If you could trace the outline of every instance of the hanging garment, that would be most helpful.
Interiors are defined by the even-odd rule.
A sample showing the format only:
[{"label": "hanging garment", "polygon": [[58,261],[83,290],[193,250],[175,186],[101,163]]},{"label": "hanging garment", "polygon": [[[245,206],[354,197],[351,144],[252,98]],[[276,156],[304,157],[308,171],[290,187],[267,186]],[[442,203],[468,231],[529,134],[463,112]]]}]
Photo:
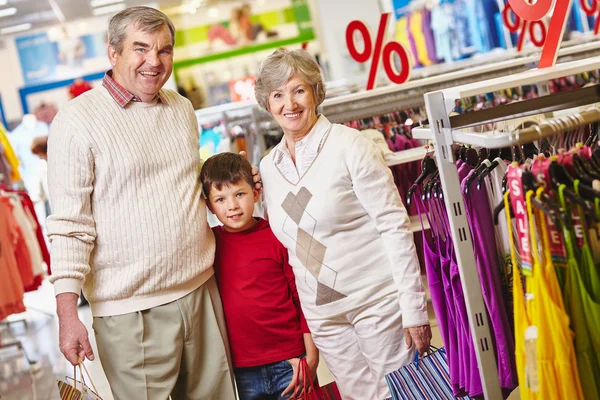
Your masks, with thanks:
[{"label": "hanging garment", "polygon": [[5,129],[1,123],[0,126],[0,144],[3,146],[6,159],[11,168],[11,181],[21,181],[21,176],[19,170],[19,161],[9,140]]},{"label": "hanging garment", "polygon": [[20,197],[21,203],[25,209],[29,214],[31,218],[31,223],[34,228],[36,238],[40,248],[43,261],[46,266],[47,274],[51,276],[51,265],[50,260],[51,260],[48,248],[45,237],[40,222],[36,217],[35,207],[33,202],[26,191],[16,191],[15,193]]},{"label": "hanging garment", "polygon": [[[580,251],[576,248],[577,241],[572,223],[564,228],[564,239],[567,256],[566,281],[565,288],[565,303],[575,334],[575,348],[580,379],[584,394],[586,399],[600,399],[600,305],[595,293],[591,291],[600,283],[598,272],[593,263],[590,251],[586,240]],[[565,185],[559,185],[558,194],[561,206],[565,210],[567,215],[572,215],[569,205],[564,196]]]},{"label": "hanging garment", "polygon": [[396,32],[395,39],[407,50],[412,62],[411,66],[416,67],[420,66],[417,55],[416,46],[414,40],[411,36],[409,25],[409,20],[407,16],[402,16],[404,17],[399,18],[396,27]]},{"label": "hanging garment", "polygon": [[[498,261],[495,239],[488,233],[493,225],[486,188],[477,191],[475,179],[469,183],[469,176],[462,181],[463,194],[469,184],[468,195],[464,196],[467,217],[473,238],[473,244],[476,262],[481,282],[484,300],[491,324],[492,335],[495,339],[495,346],[501,387],[509,392],[517,386],[517,379],[514,355],[514,337],[504,304],[505,303],[501,285],[500,268]],[[482,182],[482,187],[486,182]]]},{"label": "hanging garment", "polygon": [[12,186],[12,169],[5,154],[4,147],[0,142],[0,185],[4,185],[9,187]]},{"label": "hanging garment", "polygon": [[426,66],[432,65],[433,61],[428,56],[427,45],[425,37],[423,34],[422,24],[423,22],[423,18],[421,12],[417,11],[410,15],[409,20],[409,27],[411,36],[414,40],[417,53],[415,55],[421,65]]},{"label": "hanging garment", "polygon": [[424,9],[426,10],[421,11],[422,15],[422,21],[421,28],[423,36],[424,36],[427,49],[427,58],[434,63],[439,62],[436,55],[435,41],[433,32],[431,26],[431,11]]},{"label": "hanging garment", "polygon": [[[480,377],[475,351],[469,325],[468,315],[466,309],[466,304],[464,300],[464,295],[457,262],[455,257],[453,257],[452,274],[453,290],[459,305],[457,310],[460,314],[462,318],[464,341],[469,351],[470,357],[463,357],[463,368],[466,372],[466,383],[468,392],[474,396],[478,396],[483,393],[482,384]],[[472,169],[469,165],[459,159],[456,163],[457,164],[459,180],[462,182],[467,178]]]},{"label": "hanging garment", "polygon": [[[520,273],[515,272],[513,289],[515,324],[517,366],[520,384],[519,388],[522,400],[547,400],[584,399],[579,377],[568,316],[565,311],[560,288],[552,262],[546,231],[546,218],[537,211],[535,221],[532,210],[531,199],[534,194],[531,190],[526,197],[527,209],[531,235],[531,254],[533,262],[532,274],[526,278],[527,293],[524,292],[524,287]],[[509,216],[507,219],[513,264],[517,265],[515,245],[512,239],[512,225]],[[509,209],[508,191],[505,197],[505,208]],[[538,252],[538,240],[541,240],[541,248]],[[536,229],[542,234],[536,235]]]},{"label": "hanging garment", "polygon": [[15,255],[15,247],[20,245],[19,238],[18,226],[12,214],[12,210],[9,203],[0,196],[0,297],[0,321],[8,316],[16,313],[25,312],[25,307],[23,303],[24,288],[23,283]]},{"label": "hanging garment", "polygon": [[25,186],[33,201],[35,202],[39,201],[40,192],[39,187],[39,166],[40,158],[32,153],[31,146],[35,138],[48,135],[49,128],[48,124],[38,121],[34,117],[33,122],[24,122],[19,125],[10,133],[9,137],[10,141],[19,160],[19,166],[22,179]]},{"label": "hanging garment", "polygon": [[438,234],[437,238],[427,236],[423,223],[423,215],[425,215],[432,230],[432,234],[440,229],[436,221],[430,218],[421,198],[420,190],[416,190],[413,194],[413,201],[416,205],[422,227],[422,233],[427,281],[434,310],[442,338],[448,357],[450,381],[453,393],[456,396],[460,391],[460,387],[458,357],[456,345],[456,328],[453,320],[453,316],[449,314],[449,306],[452,305],[452,296],[446,289],[442,275],[442,261],[439,252],[439,243],[441,239]]}]

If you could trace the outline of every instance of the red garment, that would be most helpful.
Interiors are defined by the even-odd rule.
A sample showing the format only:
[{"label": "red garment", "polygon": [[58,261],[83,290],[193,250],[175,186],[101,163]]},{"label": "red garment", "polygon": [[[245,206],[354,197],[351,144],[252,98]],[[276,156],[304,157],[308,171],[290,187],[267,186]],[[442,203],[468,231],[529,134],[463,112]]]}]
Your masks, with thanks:
[{"label": "red garment", "polygon": [[[138,102],[142,101],[139,99],[126,89],[114,80],[112,76],[112,70],[108,70],[103,79],[102,85],[106,88],[115,101],[118,103],[121,108],[124,108],[130,101]],[[161,102],[166,104],[165,95],[164,97],[160,91],[156,96]]]},{"label": "red garment", "polygon": [[13,240],[11,245],[21,279],[21,283],[22,287],[29,287],[35,284],[35,277],[33,271],[33,267],[28,247],[20,225],[18,223],[13,216],[13,206],[10,202],[10,199],[6,197],[0,197],[0,202],[10,214],[8,218],[9,224],[13,224],[12,230]]},{"label": "red garment", "polygon": [[215,272],[222,300],[228,332],[234,367],[253,367],[277,362],[299,356],[305,352],[303,334],[310,332],[303,315],[297,293],[294,274],[288,262],[288,252],[274,235],[267,221],[260,219],[254,227],[244,232],[232,233],[225,231],[223,227],[213,227],[217,243],[215,259]]},{"label": "red garment", "polygon": [[[12,207],[6,198],[0,197],[0,320],[1,320],[12,314],[26,311],[23,302],[23,283],[15,255],[15,250],[19,247],[19,228],[12,214]],[[23,242],[20,247],[25,249],[25,252],[29,258],[25,244]]]},{"label": "red garment", "polygon": [[23,207],[27,209],[36,220],[36,237],[39,243],[43,259],[47,266],[47,271],[48,275],[51,275],[51,271],[50,256],[44,236],[41,227],[37,218],[33,203],[30,197],[27,192],[23,191],[17,191],[16,193],[20,196]]},{"label": "red garment", "polygon": [[92,89],[92,87],[88,82],[84,81],[80,81],[76,80],[69,88],[69,92],[71,96],[71,98],[75,98],[84,93]]}]

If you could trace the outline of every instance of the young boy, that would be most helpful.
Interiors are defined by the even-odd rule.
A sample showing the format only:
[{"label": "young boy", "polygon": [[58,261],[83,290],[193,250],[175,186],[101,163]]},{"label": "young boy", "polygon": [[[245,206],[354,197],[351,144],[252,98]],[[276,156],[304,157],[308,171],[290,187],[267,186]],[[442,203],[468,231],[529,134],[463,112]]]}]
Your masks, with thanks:
[{"label": "young boy", "polygon": [[210,158],[204,163],[201,174],[204,193],[208,200],[208,207],[224,225],[213,228],[216,240],[215,272],[223,304],[238,391],[241,400],[264,399],[278,400],[293,395],[300,359],[305,356],[312,376],[315,379],[319,356],[301,310],[292,269],[288,262],[288,252],[275,237],[267,221],[253,217],[254,205],[260,195],[254,188],[250,163],[240,155],[232,153],[221,153]]}]

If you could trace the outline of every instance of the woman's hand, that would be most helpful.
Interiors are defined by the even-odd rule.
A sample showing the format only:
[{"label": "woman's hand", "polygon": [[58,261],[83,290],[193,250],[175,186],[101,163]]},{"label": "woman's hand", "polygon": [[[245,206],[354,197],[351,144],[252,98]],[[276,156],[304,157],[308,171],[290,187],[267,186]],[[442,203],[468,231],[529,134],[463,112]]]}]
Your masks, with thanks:
[{"label": "woman's hand", "polygon": [[[255,184],[254,188],[259,191],[260,194],[262,191],[262,182],[259,170],[256,166],[252,166],[252,170],[253,180]],[[240,155],[247,159],[247,153],[244,151],[240,151]]]},{"label": "woman's hand", "polygon": [[430,344],[432,336],[430,325],[419,326],[405,329],[405,336],[407,348],[410,348],[414,342],[416,348],[420,356],[429,351]]}]

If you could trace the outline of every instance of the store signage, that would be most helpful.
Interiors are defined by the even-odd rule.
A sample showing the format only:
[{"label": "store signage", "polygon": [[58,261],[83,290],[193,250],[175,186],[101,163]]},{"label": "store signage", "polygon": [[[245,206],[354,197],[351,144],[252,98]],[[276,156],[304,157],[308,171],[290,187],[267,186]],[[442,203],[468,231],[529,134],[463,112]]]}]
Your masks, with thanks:
[{"label": "store signage", "polygon": [[541,21],[544,17],[549,16],[550,21],[546,37],[543,44],[543,48],[539,63],[538,68],[546,68],[555,65],[567,20],[567,16],[570,10],[572,0],[538,0],[531,4],[526,0],[507,0],[515,14],[525,22],[532,22]]},{"label": "store signage", "polygon": [[532,22],[521,19],[518,15],[515,14],[509,3],[506,3],[503,12],[503,19],[505,25],[511,33],[518,34],[517,47],[517,51],[521,51],[526,37],[528,36],[532,43],[537,47],[541,47],[543,46],[547,36],[546,27],[543,21],[532,21]]},{"label": "store signage", "polygon": [[[523,172],[519,166],[514,164],[509,166],[506,174],[508,185],[510,192],[510,197],[512,208],[516,221],[516,232],[518,240],[518,246],[523,274],[529,276],[532,274],[532,263],[530,239],[529,224],[526,200],[526,196],[522,182],[522,174]],[[509,210],[504,211],[509,213]]]},{"label": "store signage", "polygon": [[247,77],[231,81],[230,80],[229,86],[231,98],[231,101],[234,102],[250,100],[255,100],[254,87],[255,76],[249,76]]},{"label": "store signage", "polygon": [[[359,63],[363,63],[371,59],[368,81],[366,89],[371,91],[375,86],[380,61],[382,62],[387,76],[394,83],[401,84],[409,80],[411,73],[411,58],[407,49],[398,42],[393,41],[383,44],[388,21],[390,13],[383,13],[381,17],[378,28],[375,44],[372,43],[372,36],[367,26],[364,22],[357,20],[352,21],[347,27],[346,32],[346,44],[349,52],[352,58]],[[363,48],[362,52],[357,49],[356,37],[355,33],[359,33],[362,38],[363,44]],[[393,56],[394,52],[398,55],[400,62],[399,68],[396,68]]]},{"label": "store signage", "polygon": [[54,82],[79,77],[108,69],[110,65],[106,56],[106,33],[102,32],[80,36],[73,36],[64,34],[57,38],[51,38],[47,32],[42,32],[31,35],[20,36],[15,39],[15,44],[17,49],[25,86]]},{"label": "store signage", "polygon": [[580,0],[581,7],[584,11],[589,17],[595,17],[594,34],[598,34],[600,26],[600,3],[596,0]]}]

